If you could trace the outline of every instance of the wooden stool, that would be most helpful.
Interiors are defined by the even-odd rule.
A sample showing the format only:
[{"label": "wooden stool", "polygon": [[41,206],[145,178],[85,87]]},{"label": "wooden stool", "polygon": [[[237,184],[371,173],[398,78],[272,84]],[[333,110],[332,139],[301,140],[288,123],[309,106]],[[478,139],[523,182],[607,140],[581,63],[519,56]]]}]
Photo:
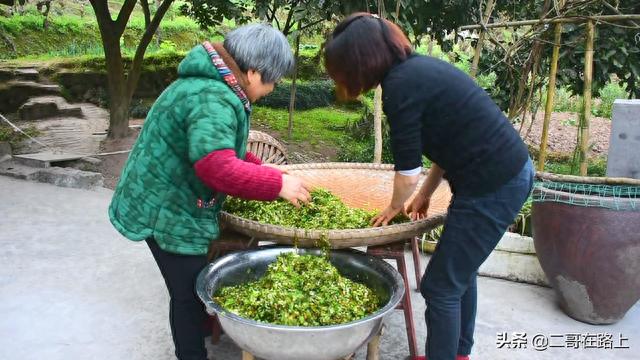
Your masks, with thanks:
[{"label": "wooden stool", "polygon": [[[405,286],[405,293],[403,299],[396,309],[402,309],[404,313],[410,356],[413,360],[417,355],[417,343],[411,303],[411,292],[409,284],[404,253],[405,240],[385,245],[371,246],[367,248],[367,254],[378,257],[382,259],[391,259],[396,261],[398,270],[403,278]],[[417,241],[414,237],[412,241],[412,252],[415,260],[417,254],[413,251],[414,241],[417,246]]]},{"label": "wooden stool", "polygon": [[[230,230],[222,230],[221,234],[218,240],[212,241],[209,248],[207,257],[209,262],[214,260],[229,253],[237,251],[241,251],[258,247],[258,240],[238,233]],[[212,335],[211,342],[216,345],[219,342],[222,331],[220,323],[216,315],[211,315],[210,319],[212,330]]]}]

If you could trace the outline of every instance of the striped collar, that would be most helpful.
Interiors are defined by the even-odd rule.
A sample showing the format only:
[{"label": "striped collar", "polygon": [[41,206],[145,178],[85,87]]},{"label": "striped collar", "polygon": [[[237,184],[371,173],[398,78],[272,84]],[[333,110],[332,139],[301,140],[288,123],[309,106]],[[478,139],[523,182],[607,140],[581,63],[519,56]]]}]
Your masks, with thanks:
[{"label": "striped collar", "polygon": [[213,45],[207,41],[202,44],[202,45],[209,55],[213,64],[223,79],[241,101],[247,113],[250,114],[252,110],[251,104],[246,94],[240,85],[235,75],[225,63],[219,53],[215,50]]}]

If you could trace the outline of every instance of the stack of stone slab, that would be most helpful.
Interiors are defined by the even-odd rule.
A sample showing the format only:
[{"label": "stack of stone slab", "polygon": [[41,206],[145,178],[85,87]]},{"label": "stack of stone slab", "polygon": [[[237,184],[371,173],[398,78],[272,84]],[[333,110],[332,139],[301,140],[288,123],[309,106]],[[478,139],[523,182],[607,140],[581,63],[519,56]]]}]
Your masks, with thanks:
[{"label": "stack of stone slab", "polygon": [[614,101],[612,116],[612,124],[610,142],[607,165],[607,177],[623,177],[640,179],[640,100],[621,100],[619,99]]}]

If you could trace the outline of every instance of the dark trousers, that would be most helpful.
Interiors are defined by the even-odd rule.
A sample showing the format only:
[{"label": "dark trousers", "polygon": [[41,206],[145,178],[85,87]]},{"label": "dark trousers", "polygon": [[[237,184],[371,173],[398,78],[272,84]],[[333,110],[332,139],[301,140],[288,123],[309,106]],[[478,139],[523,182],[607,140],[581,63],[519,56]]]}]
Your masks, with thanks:
[{"label": "dark trousers", "polygon": [[151,237],[147,243],[164,278],[170,297],[169,319],[175,350],[176,357],[180,360],[207,360],[207,355],[204,340],[204,324],[207,315],[202,304],[195,293],[195,282],[198,274],[207,264],[206,256],[195,256],[174,254],[162,250]]},{"label": "dark trousers", "polygon": [[421,292],[426,301],[427,308],[425,314],[427,329],[426,355],[429,360],[454,360],[457,355],[469,355],[472,347],[477,305],[477,285],[476,281],[478,269],[495,247],[524,204],[533,185],[533,165],[529,160],[520,173],[514,178],[494,192],[478,196],[469,196],[459,193],[454,194],[442,235],[421,281]]}]

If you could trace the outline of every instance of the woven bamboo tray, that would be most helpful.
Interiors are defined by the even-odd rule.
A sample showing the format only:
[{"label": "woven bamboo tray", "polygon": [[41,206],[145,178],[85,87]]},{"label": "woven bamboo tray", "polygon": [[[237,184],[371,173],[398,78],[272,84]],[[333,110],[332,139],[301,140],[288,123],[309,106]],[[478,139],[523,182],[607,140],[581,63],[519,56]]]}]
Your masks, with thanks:
[{"label": "woven bamboo tray", "polygon": [[[417,236],[443,223],[451,196],[448,184],[444,180],[432,196],[427,218],[418,221],[373,228],[341,230],[312,230],[292,228],[261,223],[222,211],[220,219],[222,225],[243,234],[263,240],[268,240],[283,244],[296,244],[301,247],[316,247],[321,241],[328,240],[333,248],[380,245]],[[340,198],[347,206],[370,210],[386,208],[391,200],[394,173],[392,165],[349,163],[317,163],[281,166],[291,174],[303,178],[310,186],[325,188]],[[426,176],[422,175],[420,185]]]}]

